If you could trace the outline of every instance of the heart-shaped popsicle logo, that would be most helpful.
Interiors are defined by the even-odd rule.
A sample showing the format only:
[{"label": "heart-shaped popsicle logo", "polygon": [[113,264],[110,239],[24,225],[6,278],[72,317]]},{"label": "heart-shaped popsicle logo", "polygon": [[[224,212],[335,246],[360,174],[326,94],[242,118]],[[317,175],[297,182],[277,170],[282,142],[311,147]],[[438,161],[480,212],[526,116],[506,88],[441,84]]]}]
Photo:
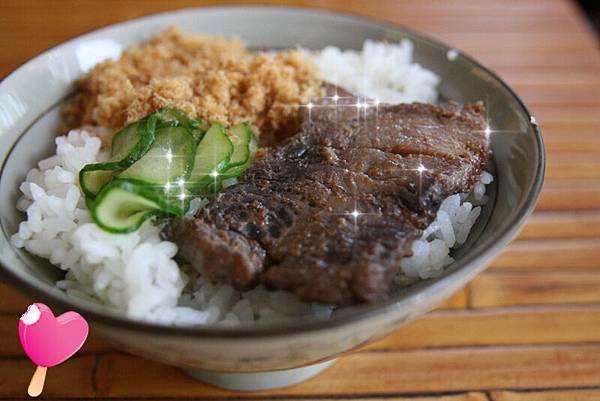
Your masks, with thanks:
[{"label": "heart-shaped popsicle logo", "polygon": [[89,331],[89,326],[85,319],[77,313],[71,311],[55,317],[51,309],[42,303],[36,303],[29,306],[26,313],[21,316],[18,328],[20,341],[25,352],[28,356],[38,367],[31,380],[28,392],[31,396],[38,396],[42,391],[47,368],[60,364],[75,354],[83,346]]},{"label": "heart-shaped popsicle logo", "polygon": [[76,353],[84,343],[89,331],[89,327],[85,319],[76,312],[67,312],[55,318],[50,308],[42,303],[35,303],[29,307],[27,312],[23,315],[19,322],[19,337],[24,350],[28,356],[37,366],[50,367],[60,364]]}]

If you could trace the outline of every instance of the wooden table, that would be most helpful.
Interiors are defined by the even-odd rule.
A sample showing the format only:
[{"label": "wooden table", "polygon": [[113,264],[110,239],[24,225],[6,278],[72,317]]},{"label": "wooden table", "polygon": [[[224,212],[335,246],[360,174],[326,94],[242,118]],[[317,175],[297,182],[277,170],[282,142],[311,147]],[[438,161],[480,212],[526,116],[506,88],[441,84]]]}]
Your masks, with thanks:
[{"label": "wooden table", "polygon": [[[44,394],[46,398],[166,399],[171,400],[192,397],[202,399],[292,399],[371,399],[375,398],[459,401],[479,401],[600,400],[600,51],[597,39],[575,4],[567,0],[507,1],[400,1],[317,0],[293,2],[379,18],[422,31],[466,51],[499,73],[523,97],[541,123],[548,156],[546,183],[535,213],[519,237],[494,264],[442,307],[364,350],[346,356],[319,377],[298,386],[260,394],[233,393],[200,384],[176,369],[118,352],[93,334],[82,351],[67,363],[51,369]],[[188,1],[152,2],[4,1],[0,3],[0,77],[4,75],[35,54],[73,36],[107,24],[166,9],[213,3]],[[20,348],[16,332],[17,318],[31,301],[0,283],[0,399],[23,398],[33,367]]]}]

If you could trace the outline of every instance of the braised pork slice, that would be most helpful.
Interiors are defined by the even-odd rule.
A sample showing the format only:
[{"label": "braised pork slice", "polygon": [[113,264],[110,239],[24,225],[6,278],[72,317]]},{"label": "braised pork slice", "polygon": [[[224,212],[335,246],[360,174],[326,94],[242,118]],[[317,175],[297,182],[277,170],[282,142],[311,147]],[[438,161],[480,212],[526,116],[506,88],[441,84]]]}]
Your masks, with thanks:
[{"label": "braised pork slice", "polygon": [[393,276],[398,272],[401,258],[411,255],[411,244],[433,220],[443,199],[455,193],[469,192],[485,167],[490,155],[482,104],[462,106],[454,103],[438,106],[429,104],[375,105],[362,106],[359,98],[323,99],[302,111],[299,131],[254,163],[241,182],[222,191],[196,217],[177,220],[165,230],[166,237],[178,244],[180,256],[215,280],[230,282],[238,289],[249,289],[261,281],[271,287],[293,291],[305,300],[341,305],[382,300],[388,297]]}]

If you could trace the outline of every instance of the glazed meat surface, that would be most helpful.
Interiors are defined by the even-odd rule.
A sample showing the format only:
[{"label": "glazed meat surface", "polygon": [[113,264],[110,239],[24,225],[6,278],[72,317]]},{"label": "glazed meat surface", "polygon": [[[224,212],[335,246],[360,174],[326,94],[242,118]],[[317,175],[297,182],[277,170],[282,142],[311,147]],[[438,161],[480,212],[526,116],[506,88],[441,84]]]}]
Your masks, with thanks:
[{"label": "glazed meat surface", "polygon": [[178,244],[181,257],[200,269],[212,279],[229,282],[239,289],[249,289],[261,281],[271,287],[290,290],[305,300],[341,305],[382,300],[389,296],[392,279],[398,272],[401,258],[411,255],[411,244],[433,220],[442,200],[452,194],[470,191],[485,167],[490,155],[482,104],[463,106],[451,103],[440,106],[425,104],[379,105],[366,108],[354,106],[361,100],[345,95],[342,99],[325,98],[302,111],[299,131],[254,163],[241,182],[222,191],[195,217],[175,221],[165,231],[166,237]]}]

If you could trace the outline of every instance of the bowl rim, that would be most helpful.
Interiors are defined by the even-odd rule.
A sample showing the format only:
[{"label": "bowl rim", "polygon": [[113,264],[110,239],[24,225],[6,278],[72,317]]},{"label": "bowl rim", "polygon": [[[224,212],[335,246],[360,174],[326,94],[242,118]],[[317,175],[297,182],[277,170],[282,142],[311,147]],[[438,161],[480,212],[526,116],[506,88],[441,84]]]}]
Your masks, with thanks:
[{"label": "bowl rim", "polygon": [[[112,326],[131,331],[142,331],[172,336],[230,339],[271,337],[312,332],[350,325],[360,320],[369,320],[381,315],[390,314],[397,310],[397,305],[436,291],[452,281],[454,276],[461,272],[474,270],[478,260],[496,256],[512,239],[518,232],[527,217],[532,213],[541,191],[545,170],[545,154],[544,145],[538,123],[521,98],[507,83],[494,72],[481,64],[465,52],[460,51],[460,56],[476,67],[480,68],[488,74],[514,98],[523,111],[534,134],[538,160],[531,190],[523,201],[522,206],[499,234],[486,240],[475,249],[464,256],[461,265],[418,291],[402,294],[383,302],[360,307],[351,314],[322,319],[302,320],[259,326],[225,327],[213,326],[176,326],[131,319],[123,315],[110,314],[101,310],[92,310],[84,304],[76,306],[58,297],[37,284],[20,277],[0,261],[0,269],[5,279],[20,290],[34,296],[39,297],[64,310],[79,310],[88,320],[107,326]],[[366,23],[379,26],[418,38],[430,45],[450,50],[454,48],[437,39],[398,24],[363,15],[313,7],[299,7],[264,5],[221,5],[219,6],[189,7],[149,14],[107,25],[82,33],[45,50],[22,63],[0,80],[0,86],[18,71],[47,53],[57,49],[66,44],[123,24],[138,22],[156,17],[203,10],[280,11],[302,14],[327,14],[333,17],[341,17],[351,22]],[[12,147],[19,141],[20,137],[10,146]],[[7,234],[3,228],[3,234]]]}]

